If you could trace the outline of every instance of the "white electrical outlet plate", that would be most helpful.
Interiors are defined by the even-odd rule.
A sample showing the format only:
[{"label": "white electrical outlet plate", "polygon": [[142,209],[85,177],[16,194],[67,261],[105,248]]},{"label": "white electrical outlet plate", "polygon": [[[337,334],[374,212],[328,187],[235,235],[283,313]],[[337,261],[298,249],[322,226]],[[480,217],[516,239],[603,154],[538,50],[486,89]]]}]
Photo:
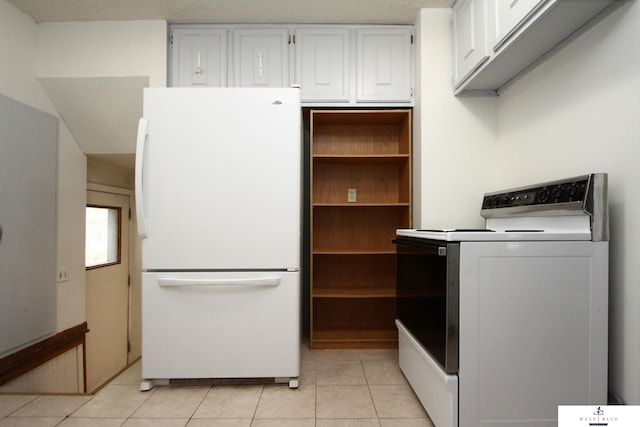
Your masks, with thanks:
[{"label": "white electrical outlet plate", "polygon": [[57,277],[57,282],[69,281],[69,275],[68,268],[61,268],[58,270]]},{"label": "white electrical outlet plate", "polygon": [[349,188],[348,191],[347,197],[347,201],[352,203],[357,201],[357,189],[353,188]]}]

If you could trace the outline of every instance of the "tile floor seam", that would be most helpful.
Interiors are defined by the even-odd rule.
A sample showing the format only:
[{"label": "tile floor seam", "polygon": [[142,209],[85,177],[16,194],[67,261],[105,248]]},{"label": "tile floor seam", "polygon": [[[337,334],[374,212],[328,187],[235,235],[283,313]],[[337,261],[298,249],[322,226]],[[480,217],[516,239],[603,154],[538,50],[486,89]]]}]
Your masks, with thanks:
[{"label": "tile floor seam", "polygon": [[189,424],[192,420],[195,420],[194,416],[200,408],[205,400],[210,391],[213,389],[213,386],[209,386],[207,392],[205,393],[204,394],[202,398],[192,413],[190,417],[189,417],[185,426]]},{"label": "tile floor seam", "polygon": [[316,365],[316,372],[315,370],[316,375],[315,380],[313,385],[314,391],[314,427],[318,426],[317,425],[318,415],[318,394],[317,373],[317,363]]},{"label": "tile floor seam", "polygon": [[251,419],[251,424],[253,424],[256,419],[256,416],[260,401],[264,393],[265,389],[265,388],[263,385],[255,405]]},{"label": "tile floor seam", "polygon": [[365,381],[367,385],[367,389],[373,405],[374,410],[376,414],[376,418],[378,422],[379,426],[381,424],[380,419],[380,415],[371,391],[371,385],[369,382],[369,378],[367,377],[363,362],[361,358],[360,362],[364,377],[365,377]]},{"label": "tile floor seam", "polygon": [[8,414],[7,414],[2,418],[0,418],[0,419],[4,419],[9,417],[13,414],[19,411],[37,399],[40,396],[34,396],[34,397],[20,406],[16,408]]}]

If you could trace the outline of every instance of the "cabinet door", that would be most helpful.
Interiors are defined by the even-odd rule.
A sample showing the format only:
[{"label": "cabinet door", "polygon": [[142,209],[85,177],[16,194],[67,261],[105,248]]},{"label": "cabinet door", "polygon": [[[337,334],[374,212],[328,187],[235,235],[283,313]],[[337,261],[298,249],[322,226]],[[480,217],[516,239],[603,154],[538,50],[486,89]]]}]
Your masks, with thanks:
[{"label": "cabinet door", "polygon": [[289,35],[287,29],[248,29],[244,30],[234,30],[233,34],[234,46],[234,77],[233,86],[244,87],[289,87],[288,56],[288,41]]},{"label": "cabinet door", "polygon": [[170,81],[171,86],[187,87],[191,86],[198,87],[202,86],[221,87],[227,86],[227,29],[174,29],[172,33],[171,44],[172,63]]},{"label": "cabinet door", "polygon": [[491,7],[493,23],[493,27],[491,32],[494,50],[497,50],[508,38],[512,34],[519,28],[521,23],[540,6],[549,0],[489,0],[492,3]]},{"label": "cabinet door", "polygon": [[487,51],[486,32],[486,9],[485,0],[464,0],[456,2],[453,12],[454,60],[454,86],[460,82],[474,70],[490,57]]},{"label": "cabinet door", "polygon": [[412,50],[412,34],[410,29],[367,29],[357,31],[358,56],[357,61],[357,102],[410,102],[412,98],[412,65],[413,61]]},{"label": "cabinet door", "polygon": [[349,29],[315,29],[307,28],[296,30],[295,37],[296,63],[296,83],[301,84],[301,96],[303,102],[349,102]]}]

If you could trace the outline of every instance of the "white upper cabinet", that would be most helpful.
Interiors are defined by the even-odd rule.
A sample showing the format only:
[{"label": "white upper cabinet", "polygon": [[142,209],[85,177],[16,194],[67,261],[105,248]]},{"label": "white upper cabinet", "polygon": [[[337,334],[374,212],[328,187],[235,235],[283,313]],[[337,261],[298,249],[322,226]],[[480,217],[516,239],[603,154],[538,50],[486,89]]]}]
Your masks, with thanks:
[{"label": "white upper cabinet", "polygon": [[187,87],[191,86],[198,87],[227,87],[227,58],[228,46],[226,29],[195,28],[185,29],[173,29],[170,40],[170,46],[171,66],[169,71],[170,85],[175,86]]},{"label": "white upper cabinet", "polygon": [[233,83],[229,86],[250,87],[290,87],[289,74],[289,33],[287,29],[264,28],[266,29],[242,29],[233,31]]},{"label": "white upper cabinet", "polygon": [[492,3],[493,21],[491,39],[493,48],[496,49],[512,34],[516,31],[520,24],[530,15],[535,12],[536,8],[546,1],[544,0],[488,0]]},{"label": "white upper cabinet", "polygon": [[400,28],[402,29],[365,29],[357,30],[357,102],[411,102],[412,98],[413,80],[412,29]]},{"label": "white upper cabinet", "polygon": [[458,83],[490,57],[487,47],[486,12],[486,0],[460,0],[455,3],[453,10],[454,58],[454,84]]},{"label": "white upper cabinet", "polygon": [[350,33],[349,29],[329,28],[304,28],[296,30],[295,35],[296,76],[295,83],[301,85],[301,92],[302,102],[349,102],[350,96],[349,86],[350,66]]},{"label": "white upper cabinet", "polygon": [[171,25],[169,86],[266,87],[289,87],[294,84],[300,86],[303,106],[413,106],[414,60],[413,25],[218,25],[211,25]]},{"label": "white upper cabinet", "polygon": [[[533,67],[554,50],[559,49],[574,36],[613,9],[612,5],[625,3],[617,0],[458,0],[454,6],[453,15],[454,49],[454,94],[459,95],[497,95],[511,82]],[[475,58],[477,48],[483,40],[490,46]],[[486,9],[483,22],[482,14],[472,8],[479,6],[484,2]],[[484,26],[484,37],[479,33]]]}]

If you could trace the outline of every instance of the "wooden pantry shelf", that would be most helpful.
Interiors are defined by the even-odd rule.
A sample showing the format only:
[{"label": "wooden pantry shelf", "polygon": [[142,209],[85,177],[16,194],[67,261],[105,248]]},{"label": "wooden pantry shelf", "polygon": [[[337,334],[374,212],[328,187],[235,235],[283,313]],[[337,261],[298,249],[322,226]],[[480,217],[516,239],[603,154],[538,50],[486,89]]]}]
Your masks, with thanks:
[{"label": "wooden pantry shelf", "polygon": [[396,202],[372,203],[350,202],[318,202],[313,204],[313,207],[410,207],[410,202]]},{"label": "wooden pantry shelf", "polygon": [[353,164],[361,162],[372,163],[383,163],[403,161],[410,158],[410,154],[380,154],[376,155],[372,154],[368,155],[367,154],[359,155],[344,155],[336,154],[338,155],[324,154],[316,154],[312,156],[314,161],[318,163],[322,162],[333,163],[346,163]]},{"label": "wooden pantry shelf", "polygon": [[352,288],[344,287],[342,288],[315,288],[312,296],[315,298],[388,298],[394,298],[396,295],[396,288]]},{"label": "wooden pantry shelf", "polygon": [[397,330],[395,329],[375,330],[365,330],[355,331],[351,329],[347,330],[319,330],[315,331],[315,349],[381,349],[388,348],[390,349],[397,348],[398,339],[397,338]]},{"label": "wooden pantry shelf", "polygon": [[378,250],[376,251],[372,250],[366,251],[368,250],[313,250],[312,253],[314,255],[395,255],[395,251],[392,249],[388,250]]},{"label": "wooden pantry shelf", "polygon": [[392,110],[314,110],[310,111],[311,167],[311,348],[387,348],[397,345],[397,333],[395,325],[396,272],[394,238],[396,229],[411,227],[411,109]]}]

